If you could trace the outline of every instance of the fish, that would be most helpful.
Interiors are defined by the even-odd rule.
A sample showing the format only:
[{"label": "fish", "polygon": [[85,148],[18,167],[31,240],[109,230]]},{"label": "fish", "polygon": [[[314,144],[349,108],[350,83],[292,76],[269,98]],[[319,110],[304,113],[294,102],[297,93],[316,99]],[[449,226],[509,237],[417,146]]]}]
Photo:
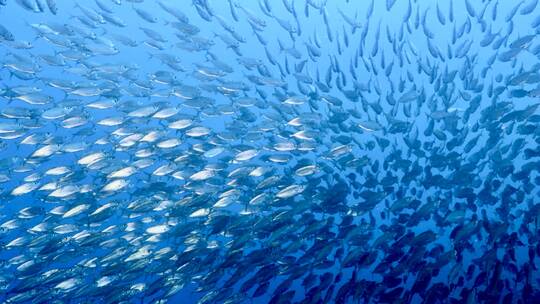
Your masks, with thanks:
[{"label": "fish", "polygon": [[440,302],[492,303],[537,302],[540,293],[535,272],[539,268],[538,203],[540,156],[539,102],[540,89],[537,0],[427,2],[406,0],[366,1],[189,1],[98,0],[92,1],[17,0],[0,2],[4,20],[0,26],[1,55],[0,116],[0,247],[4,253],[0,265],[0,301],[8,303],[46,302],[245,303],[301,303]]},{"label": "fish", "polygon": [[0,25],[0,37],[5,41],[15,41],[15,37],[14,36],[7,28],[2,25]]},{"label": "fish", "polygon": [[147,22],[152,23],[157,23],[158,21],[157,17],[154,16],[147,10],[135,7],[132,8],[139,17]]},{"label": "fish", "polygon": [[506,23],[507,22],[510,22],[516,14],[518,11],[518,10],[525,1],[520,1],[508,12],[505,18]]},{"label": "fish", "polygon": [[55,0],[46,0],[47,6],[50,12],[54,15],[56,15],[58,12],[58,7]]},{"label": "fish", "polygon": [[538,5],[538,1],[537,0],[533,0],[529,2],[529,3],[522,7],[520,11],[518,12],[522,15],[527,15],[533,12],[537,6]]}]

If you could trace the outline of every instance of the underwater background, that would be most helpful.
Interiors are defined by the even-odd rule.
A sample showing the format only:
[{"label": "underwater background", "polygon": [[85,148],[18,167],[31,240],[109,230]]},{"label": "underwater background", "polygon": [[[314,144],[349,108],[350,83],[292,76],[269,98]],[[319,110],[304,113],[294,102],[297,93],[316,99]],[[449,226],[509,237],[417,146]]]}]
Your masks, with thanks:
[{"label": "underwater background", "polygon": [[0,301],[4,303],[540,303],[539,267],[540,103],[540,18],[538,0],[336,0],[87,0],[0,0]]}]

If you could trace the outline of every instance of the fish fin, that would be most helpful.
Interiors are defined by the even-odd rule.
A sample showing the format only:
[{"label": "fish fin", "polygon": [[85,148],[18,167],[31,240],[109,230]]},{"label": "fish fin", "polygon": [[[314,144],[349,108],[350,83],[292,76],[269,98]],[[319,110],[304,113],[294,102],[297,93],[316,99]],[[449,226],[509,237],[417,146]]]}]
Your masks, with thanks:
[{"label": "fish fin", "polygon": [[283,52],[285,50],[282,43],[280,39],[278,37],[277,41],[278,39],[278,43],[280,51],[281,52]]}]

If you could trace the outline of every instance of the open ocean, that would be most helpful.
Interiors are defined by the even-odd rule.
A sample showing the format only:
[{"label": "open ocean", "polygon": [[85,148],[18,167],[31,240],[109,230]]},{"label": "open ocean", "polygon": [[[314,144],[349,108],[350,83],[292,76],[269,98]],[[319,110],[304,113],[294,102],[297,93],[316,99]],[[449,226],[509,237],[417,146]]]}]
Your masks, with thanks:
[{"label": "open ocean", "polygon": [[540,303],[540,38],[540,0],[14,0],[0,0],[0,303],[464,303]]}]

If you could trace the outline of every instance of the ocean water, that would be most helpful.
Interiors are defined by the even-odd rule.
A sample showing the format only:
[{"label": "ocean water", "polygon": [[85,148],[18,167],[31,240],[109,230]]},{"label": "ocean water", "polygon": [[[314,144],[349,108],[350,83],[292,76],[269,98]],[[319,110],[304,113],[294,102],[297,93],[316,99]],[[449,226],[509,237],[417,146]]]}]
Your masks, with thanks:
[{"label": "ocean water", "polygon": [[540,303],[539,259],[540,81],[539,0],[382,0],[190,0],[1,0],[0,9],[0,302],[8,303]]}]

